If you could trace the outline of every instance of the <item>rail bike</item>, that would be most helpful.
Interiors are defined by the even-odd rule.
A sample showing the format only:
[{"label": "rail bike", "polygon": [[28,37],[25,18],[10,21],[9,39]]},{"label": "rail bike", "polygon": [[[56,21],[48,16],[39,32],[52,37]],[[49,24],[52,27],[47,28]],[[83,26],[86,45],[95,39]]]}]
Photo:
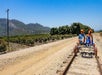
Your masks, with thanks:
[{"label": "rail bike", "polygon": [[75,45],[74,52],[75,55],[80,54],[82,57],[87,58],[92,58],[94,55],[96,58],[97,54],[97,48],[90,44],[83,44],[85,45],[78,44],[76,47]]}]

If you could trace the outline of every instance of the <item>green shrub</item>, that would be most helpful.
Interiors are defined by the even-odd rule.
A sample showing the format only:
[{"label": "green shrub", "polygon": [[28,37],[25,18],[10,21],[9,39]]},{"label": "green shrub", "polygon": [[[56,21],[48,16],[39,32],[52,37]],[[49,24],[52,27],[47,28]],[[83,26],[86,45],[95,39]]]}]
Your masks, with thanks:
[{"label": "green shrub", "polygon": [[5,41],[0,39],[0,52],[5,52],[7,50],[7,46],[5,45],[7,45]]}]

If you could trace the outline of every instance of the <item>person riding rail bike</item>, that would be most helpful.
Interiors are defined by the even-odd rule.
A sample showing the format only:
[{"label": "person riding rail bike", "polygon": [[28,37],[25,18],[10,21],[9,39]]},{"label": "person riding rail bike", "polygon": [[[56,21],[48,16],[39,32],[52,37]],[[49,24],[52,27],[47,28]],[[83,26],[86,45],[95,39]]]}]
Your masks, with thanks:
[{"label": "person riding rail bike", "polygon": [[86,46],[93,46],[95,54],[96,57],[97,55],[97,47],[96,49],[95,44],[93,40],[92,30],[91,29],[87,32],[89,33],[86,35]]},{"label": "person riding rail bike", "polygon": [[89,30],[87,35],[85,37],[84,31],[85,30],[81,29],[81,32],[78,37],[79,43],[76,43],[78,44],[74,47],[74,51],[75,55],[76,55],[80,48],[79,44],[80,45],[91,46],[93,46],[95,54],[96,57],[97,55],[97,48],[95,47],[95,43],[93,41],[93,37],[91,28],[90,30]]},{"label": "person riding rail bike", "polygon": [[93,38],[92,32],[91,28],[88,32],[88,34],[86,36],[86,45],[90,46],[94,46],[95,48],[95,43],[94,45]]},{"label": "person riding rail bike", "polygon": [[83,28],[82,30],[81,28],[80,33],[78,37],[78,42],[76,46],[75,45],[74,50],[75,56],[78,51],[79,51],[80,47],[79,45],[85,45],[85,34]]},{"label": "person riding rail bike", "polygon": [[85,43],[85,34],[83,28],[82,30],[81,28],[80,33],[78,37],[79,43],[80,45],[84,45]]}]

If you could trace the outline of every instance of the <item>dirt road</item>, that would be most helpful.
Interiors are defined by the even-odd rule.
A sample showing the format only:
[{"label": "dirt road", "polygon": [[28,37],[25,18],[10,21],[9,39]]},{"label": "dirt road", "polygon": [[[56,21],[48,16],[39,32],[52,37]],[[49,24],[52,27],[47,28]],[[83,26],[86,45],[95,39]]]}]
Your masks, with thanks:
[{"label": "dirt road", "polygon": [[[66,57],[71,54],[72,50],[75,45],[77,41],[77,37],[73,37],[75,38],[71,38],[67,39],[54,42],[42,45],[29,48],[18,51],[12,52],[7,54],[1,55],[0,56],[0,75],[57,75],[56,71],[59,69],[64,60],[66,60]],[[101,40],[101,38],[96,38],[98,37],[94,36],[95,38],[95,43],[99,44],[98,45],[98,49],[99,49],[101,53],[98,53],[98,54],[102,59],[102,53],[101,49],[102,47],[102,43],[101,43],[97,40]],[[96,34],[94,35],[98,35],[98,36],[100,35]],[[101,58],[100,60],[102,60]]]},{"label": "dirt road", "polygon": [[[96,33],[94,34],[94,39],[96,46],[98,50],[98,55],[100,60],[102,62],[102,36],[100,36],[100,34]],[[102,63],[101,64],[102,64]]]},{"label": "dirt road", "polygon": [[51,43],[42,45],[29,48],[23,50],[17,51],[2,55],[0,55],[0,75],[35,75],[33,74],[38,75],[38,74],[43,75],[48,75],[46,74],[50,73],[50,75],[54,75],[56,74],[56,70],[60,67],[60,63],[61,65],[64,59],[65,61],[65,56],[66,58],[67,54],[71,53],[72,50],[71,50],[76,43],[76,38],[72,38],[68,39],[62,40],[55,42]]}]

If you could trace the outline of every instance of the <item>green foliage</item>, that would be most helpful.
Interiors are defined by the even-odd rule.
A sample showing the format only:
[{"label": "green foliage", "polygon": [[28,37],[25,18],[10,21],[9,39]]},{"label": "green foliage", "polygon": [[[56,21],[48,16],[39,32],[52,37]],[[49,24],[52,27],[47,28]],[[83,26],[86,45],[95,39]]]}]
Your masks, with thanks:
[{"label": "green foliage", "polygon": [[1,39],[0,40],[0,52],[5,52],[7,49],[6,45],[7,47],[7,45],[5,41]]},{"label": "green foliage", "polygon": [[75,34],[79,35],[80,34],[80,30],[83,29],[84,29],[86,34],[87,34],[89,29],[92,29],[93,31],[95,30],[90,27],[86,25],[84,25],[80,23],[74,23],[69,27],[68,25],[62,26],[61,26],[58,28],[52,28],[50,32],[51,35],[62,34],[62,35],[67,34]]},{"label": "green foliage", "polygon": [[52,35],[58,34],[58,28],[52,28],[50,32],[51,36]]},{"label": "green foliage", "polygon": [[70,32],[70,27],[69,29],[68,25],[64,26],[58,28],[59,34],[69,34]]},{"label": "green foliage", "polygon": [[89,29],[92,29],[94,31],[92,28],[86,25],[82,25],[84,24],[80,25],[80,28],[83,29],[84,29],[85,33],[86,34],[87,34]]},{"label": "green foliage", "polygon": [[[61,35],[63,34],[57,35],[43,34],[36,34],[34,35],[27,35],[15,36],[11,36],[9,39],[10,42],[15,43],[16,43],[29,46],[33,46],[39,44],[50,42],[58,40],[67,38],[72,37],[71,33],[70,35],[65,34],[67,35]],[[4,39],[6,42],[7,40],[7,38],[3,37],[1,38]],[[77,35],[72,35],[75,36]]]},{"label": "green foliage", "polygon": [[64,26],[60,26],[59,28],[51,28],[50,33],[52,35],[61,34],[59,35],[63,34],[61,35],[68,34],[70,33],[70,29],[68,25]]},{"label": "green foliage", "polygon": [[71,29],[71,33],[74,34],[75,34],[79,35],[80,33],[80,25],[83,25],[80,23],[73,23],[70,28]]}]

